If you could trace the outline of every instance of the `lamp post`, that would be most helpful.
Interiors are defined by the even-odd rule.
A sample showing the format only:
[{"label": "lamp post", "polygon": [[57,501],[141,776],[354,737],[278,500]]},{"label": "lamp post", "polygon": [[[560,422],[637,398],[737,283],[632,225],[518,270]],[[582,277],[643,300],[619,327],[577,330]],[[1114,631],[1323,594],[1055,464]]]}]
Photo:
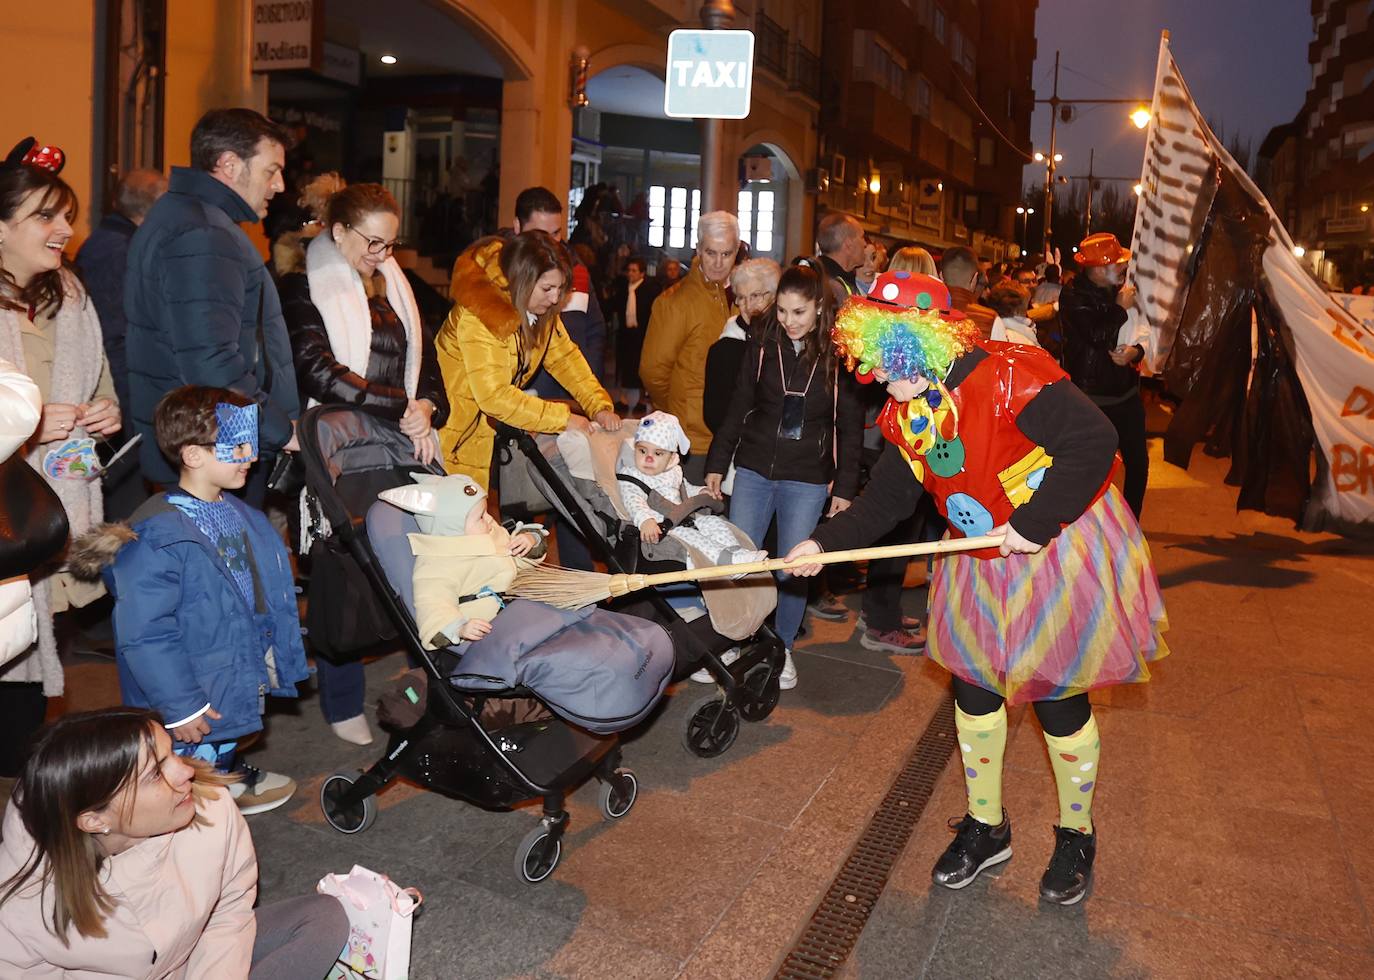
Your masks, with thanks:
[{"label": "lamp post", "polygon": [[1023,253],[1026,251],[1026,244],[1028,221],[1029,216],[1035,213],[1034,207],[1026,206],[1017,206],[1016,213],[1021,216],[1022,224],[1022,233],[1020,237],[1020,241]]},{"label": "lamp post", "polygon": [[[1049,99],[1036,99],[1036,103],[1048,104],[1051,108],[1051,126],[1048,156],[1037,154],[1037,162],[1044,158],[1047,165],[1046,169],[1042,251],[1048,250],[1052,228],[1053,210],[1054,176],[1056,164],[1062,161],[1062,155],[1056,152],[1056,130],[1062,106],[1081,104],[1134,104],[1136,108],[1129,117],[1136,127],[1143,130],[1150,121],[1151,113],[1147,105],[1151,101],[1144,99],[1061,99],[1058,95],[1060,52],[1056,50],[1052,93]],[[1072,118],[1066,111],[1063,118],[1066,123]]]},{"label": "lamp post", "polygon": [[[704,214],[716,209],[721,167],[719,157],[722,128],[722,119],[704,119],[702,123],[702,136],[700,174],[700,213]],[[703,27],[709,30],[729,29],[734,22],[735,10],[731,0],[707,0],[702,4],[699,14]]]}]

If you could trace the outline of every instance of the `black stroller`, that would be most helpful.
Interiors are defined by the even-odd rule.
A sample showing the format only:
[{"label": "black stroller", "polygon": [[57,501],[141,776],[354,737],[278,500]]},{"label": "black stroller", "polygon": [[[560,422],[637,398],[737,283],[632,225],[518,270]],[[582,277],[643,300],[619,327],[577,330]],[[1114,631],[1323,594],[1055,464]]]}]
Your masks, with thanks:
[{"label": "black stroller", "polygon": [[[776,634],[766,624],[745,641],[732,640],[715,631],[706,615],[687,622],[658,590],[650,590],[610,601],[606,607],[660,623],[672,635],[676,657],[675,682],[704,666],[715,680],[719,691],[700,697],[690,706],[682,743],[692,753],[705,759],[727,752],[739,734],[740,721],[757,722],[767,719],[779,701],[784,648]],[[681,562],[647,560],[642,553],[639,530],[621,517],[611,496],[613,488],[589,479],[575,477],[550,436],[535,437],[502,424],[498,428],[498,459],[502,465],[501,505],[503,516],[531,516],[548,504],[571,523],[596,558],[604,562],[612,573],[652,573],[682,569]],[[523,484],[527,480],[531,487],[520,487],[514,496],[530,499],[508,508],[508,482]],[[737,645],[741,649],[738,659],[727,665],[720,656]]]},{"label": "black stroller", "polygon": [[[327,405],[306,411],[298,428],[307,486],[317,501],[333,544],[343,546],[334,560],[354,563],[350,570],[361,605],[376,598],[420,672],[404,690],[417,709],[411,723],[391,733],[384,755],[367,771],[336,772],[321,785],[320,804],[327,823],[342,834],[365,832],[377,817],[376,793],[399,775],[442,793],[488,809],[509,809],[534,798],[543,800],[543,818],[518,845],[514,871],[523,882],[536,883],[549,877],[561,857],[561,841],[568,818],[564,797],[592,776],[600,781],[600,812],[612,821],[626,815],[636,800],[638,785],[634,772],[621,766],[620,741],[615,733],[596,734],[545,711],[537,720],[518,720],[520,713],[499,727],[486,727],[478,720],[495,701],[532,704],[535,693],[525,688],[457,690],[449,678],[462,658],[451,650],[426,651],[407,603],[409,580],[399,584],[381,543],[368,540],[377,521],[366,516],[373,507],[392,512],[391,504],[376,503],[379,491],[409,484],[412,471],[443,472],[436,466],[427,470],[412,458],[410,441],[392,424],[347,406]],[[412,517],[396,509],[394,518],[417,530]],[[333,595],[331,605],[350,604],[348,595]],[[402,541],[407,525],[394,524]],[[667,681],[665,663],[660,691]]]}]

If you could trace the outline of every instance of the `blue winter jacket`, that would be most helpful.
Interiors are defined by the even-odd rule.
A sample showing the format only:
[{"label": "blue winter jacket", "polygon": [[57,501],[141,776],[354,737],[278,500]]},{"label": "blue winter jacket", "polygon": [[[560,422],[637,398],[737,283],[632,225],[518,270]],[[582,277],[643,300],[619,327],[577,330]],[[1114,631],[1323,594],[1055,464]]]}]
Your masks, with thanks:
[{"label": "blue winter jacket", "polygon": [[155,203],[131,241],[125,284],[130,413],[135,431],[143,434],[140,459],[145,477],[156,483],[175,484],[176,473],[158,451],[153,426],[153,411],[164,394],[186,383],[231,388],[261,404],[260,438],[263,456],[275,455],[289,440],[300,407],[290,344],[276,289],[260,254],[237,223],[259,221],[258,215],[241,196],[206,172],[192,168],[173,168],[168,192]]},{"label": "blue winter jacket", "polygon": [[295,698],[295,685],[308,677],[292,573],[285,547],[263,513],[226,494],[246,524],[258,607],[252,610],[213,545],[189,517],[158,493],[131,517],[132,541],[126,533],[103,577],[115,600],[114,627],[119,678],[125,704],[156,709],[168,724],[184,720],[209,703],[223,717],[210,721],[210,740],[233,739],[261,729],[260,694]]}]

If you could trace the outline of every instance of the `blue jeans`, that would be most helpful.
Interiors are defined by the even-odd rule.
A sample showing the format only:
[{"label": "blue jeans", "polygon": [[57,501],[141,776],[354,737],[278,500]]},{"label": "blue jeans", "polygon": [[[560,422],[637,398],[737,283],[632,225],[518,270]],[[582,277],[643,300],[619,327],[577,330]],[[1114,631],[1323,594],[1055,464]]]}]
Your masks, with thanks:
[{"label": "blue jeans", "polygon": [[334,723],[347,720],[364,713],[365,679],[364,666],[361,660],[339,665],[333,664],[322,656],[315,656],[316,682],[322,711],[327,722]]},{"label": "blue jeans", "polygon": [[[827,485],[792,481],[771,481],[749,469],[737,466],[728,518],[757,544],[762,541],[773,518],[777,519],[777,553],[780,557],[811,535],[818,522],[829,494]],[[808,581],[785,575],[779,578],[775,628],[785,647],[790,650],[797,634],[806,608]]]}]

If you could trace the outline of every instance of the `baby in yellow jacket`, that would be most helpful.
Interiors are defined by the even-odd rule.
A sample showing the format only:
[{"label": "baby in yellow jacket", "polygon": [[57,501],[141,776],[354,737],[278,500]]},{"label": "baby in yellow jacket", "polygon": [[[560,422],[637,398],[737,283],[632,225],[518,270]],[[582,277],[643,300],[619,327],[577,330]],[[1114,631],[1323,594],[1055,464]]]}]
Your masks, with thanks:
[{"label": "baby in yellow jacket", "polygon": [[382,491],[380,498],[416,515],[421,532],[407,535],[415,561],[413,576],[415,610],[419,634],[427,649],[435,649],[467,640],[478,640],[490,633],[492,620],[505,605],[500,594],[509,587],[520,570],[538,563],[546,554],[545,530],[538,524],[517,524],[507,531],[487,511],[487,494],[470,476],[415,474],[416,485]]}]

